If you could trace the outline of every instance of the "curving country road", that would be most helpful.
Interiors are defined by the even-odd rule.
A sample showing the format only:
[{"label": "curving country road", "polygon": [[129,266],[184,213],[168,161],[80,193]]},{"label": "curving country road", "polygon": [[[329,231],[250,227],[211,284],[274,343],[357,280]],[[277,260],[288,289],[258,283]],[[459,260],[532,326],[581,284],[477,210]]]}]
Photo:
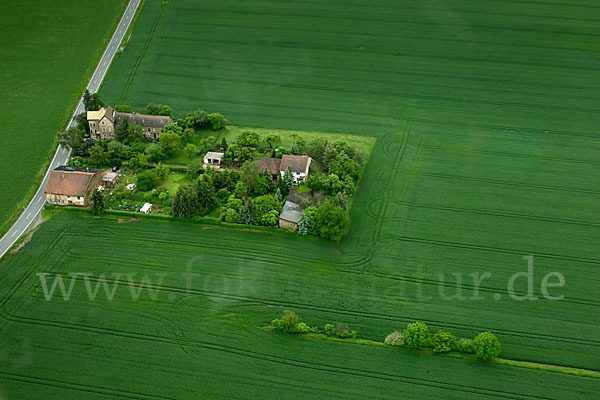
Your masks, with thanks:
[{"label": "curving country road", "polygon": [[[66,163],[70,155],[70,150],[61,146],[59,146],[41,183],[33,198],[14,224],[4,236],[0,240],[0,257],[2,257],[22,235],[28,231],[40,214],[45,201],[45,187],[51,170]],[[97,92],[116,53],[119,48],[133,18],[141,0],[130,0],[128,5],[117,27],[86,88],[92,93]],[[75,116],[85,111],[81,98],[69,123],[69,127],[76,124],[74,120]]]}]

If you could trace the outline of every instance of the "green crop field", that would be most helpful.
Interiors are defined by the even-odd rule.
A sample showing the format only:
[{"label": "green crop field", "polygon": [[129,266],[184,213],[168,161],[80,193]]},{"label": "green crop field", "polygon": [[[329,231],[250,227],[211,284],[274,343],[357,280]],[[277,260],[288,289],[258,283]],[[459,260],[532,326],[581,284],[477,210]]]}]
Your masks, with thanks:
[{"label": "green crop field", "polygon": [[[377,340],[417,319],[467,338],[485,329],[496,333],[502,344],[502,358],[599,370],[600,290],[600,130],[600,73],[600,7],[594,1],[557,2],[452,0],[420,2],[398,1],[219,1],[147,1],[127,46],[112,68],[101,95],[110,104],[170,104],[177,115],[196,109],[222,112],[232,125],[317,132],[348,132],[377,138],[351,209],[351,233],[338,244],[288,235],[193,225],[150,222],[122,222],[60,215],[45,224],[21,252],[0,266],[0,341],[9,353],[0,359],[2,390],[17,398],[52,388],[49,397],[77,396],[75,391],[104,396],[179,398],[330,398],[336,396],[363,398],[596,398],[600,381],[362,346],[315,341],[260,329],[287,307],[299,313],[308,324],[349,323],[361,338]],[[145,295],[132,302],[128,285],[118,285],[114,301],[107,301],[102,289],[97,301],[89,301],[81,281],[74,286],[73,299],[46,301],[36,273],[47,272],[49,279],[71,272],[136,274],[132,282],[166,273],[154,300]],[[531,293],[537,300],[516,300],[509,295],[511,276],[528,271],[527,257],[533,257]],[[527,277],[515,279],[515,295],[524,296],[529,290]],[[565,285],[541,288],[545,276],[556,284],[559,273]],[[182,273],[191,273],[190,290]]]},{"label": "green crop field", "polygon": [[94,1],[90,0],[54,2],[50,8],[47,1],[35,0],[9,1],[0,3],[0,49],[3,57],[0,63],[0,121],[0,233],[7,228],[24,202],[25,197],[30,198],[42,175],[42,167],[53,156],[55,133],[65,127],[78,100],[85,88],[84,76],[91,75],[127,3],[123,0]]},{"label": "green crop field", "polygon": [[[0,393],[7,398],[139,398],[150,399],[185,398],[268,399],[293,398],[355,398],[532,399],[595,398],[599,380],[404,352],[390,349],[307,339],[262,329],[285,308],[294,308],[308,323],[323,324],[327,321],[347,322],[364,337],[382,340],[382,336],[411,317],[410,304],[388,294],[391,280],[370,270],[347,248],[285,234],[267,234],[172,223],[126,222],[59,215],[43,225],[23,250],[4,263],[0,280]],[[47,302],[39,274],[43,274],[49,288],[59,274],[69,289],[69,274],[87,274],[92,293],[103,273],[111,301],[101,285],[91,301],[82,277],[76,278],[67,302],[58,288]],[[295,259],[285,254],[295,254],[299,248],[304,256]],[[506,342],[511,333],[498,335]],[[509,356],[518,352],[507,346]]]}]

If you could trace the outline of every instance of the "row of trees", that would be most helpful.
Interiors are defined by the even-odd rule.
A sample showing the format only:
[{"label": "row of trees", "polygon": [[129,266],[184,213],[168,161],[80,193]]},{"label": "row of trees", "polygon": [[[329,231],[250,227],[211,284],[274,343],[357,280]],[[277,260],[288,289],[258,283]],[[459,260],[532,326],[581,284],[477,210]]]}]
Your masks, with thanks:
[{"label": "row of trees", "polygon": [[422,322],[415,322],[409,324],[403,332],[395,331],[389,334],[385,339],[385,343],[392,346],[405,346],[417,348],[422,347],[431,347],[434,353],[445,353],[453,351],[475,354],[480,360],[487,361],[491,361],[500,354],[501,346],[496,336],[489,332],[483,332],[479,334],[473,339],[463,338],[457,339],[452,333],[441,330],[431,336],[431,334],[426,324]]}]

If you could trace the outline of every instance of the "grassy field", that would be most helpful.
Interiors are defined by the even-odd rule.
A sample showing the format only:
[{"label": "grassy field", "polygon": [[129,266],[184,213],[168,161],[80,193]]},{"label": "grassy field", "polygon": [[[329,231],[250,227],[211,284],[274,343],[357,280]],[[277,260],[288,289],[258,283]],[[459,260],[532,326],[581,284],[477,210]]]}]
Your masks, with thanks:
[{"label": "grassy field", "polygon": [[127,3],[125,0],[91,1],[60,1],[48,8],[47,2],[38,0],[28,0],[16,2],[1,2],[0,7],[0,48],[4,59],[0,63],[0,115],[2,122],[0,126],[0,234],[15,217],[17,212],[31,197],[43,174],[43,165],[47,164],[53,155],[56,133],[65,127],[76,104],[85,87],[85,77],[89,78]]},{"label": "grassy field", "polygon": [[[292,307],[309,323],[322,325],[329,321],[347,322],[363,336],[380,340],[387,331],[404,323],[405,312],[392,312],[403,303],[384,298],[388,280],[371,275],[338,259],[340,249],[328,243],[282,234],[254,233],[184,224],[117,221],[58,215],[42,226],[25,248],[2,265],[0,280],[0,393],[7,398],[129,398],[159,399],[176,398],[278,399],[283,398],[357,398],[532,399],[595,398],[600,380],[398,351],[391,349],[308,339],[262,329],[286,307]],[[58,289],[47,302],[39,275],[44,272],[49,286],[60,273],[69,288],[68,273],[91,273],[89,284],[93,291],[101,274],[107,276],[109,293],[114,289],[114,299],[109,302],[102,286],[91,301],[82,278],[75,280],[69,301],[64,301]],[[304,250],[301,261],[282,255],[299,247]],[[364,287],[370,281],[377,291]],[[76,365],[86,365],[82,372]],[[363,272],[366,279],[357,279]]]},{"label": "grassy field", "polygon": [[[18,397],[25,390],[40,390],[38,384],[56,381],[56,397],[70,390],[110,390],[99,383],[109,378],[114,389],[135,398],[136,382],[160,397],[219,397],[226,390],[226,398],[280,397],[283,390],[298,390],[294,397],[449,398],[596,398],[599,381],[397,352],[374,348],[308,341],[258,329],[288,307],[314,325],[332,321],[349,323],[363,338],[376,340],[416,319],[465,337],[489,329],[500,337],[503,358],[600,370],[599,348],[600,178],[598,115],[600,108],[600,37],[597,32],[600,10],[596,2],[556,3],[452,0],[418,3],[405,1],[349,2],[202,1],[178,0],[165,3],[146,2],[130,41],[114,66],[101,93],[107,101],[140,107],[152,102],[172,105],[177,115],[197,108],[223,113],[233,125],[307,131],[345,132],[378,137],[352,208],[350,234],[338,245],[294,236],[176,224],[107,221],[61,217],[46,224],[22,252],[4,265],[1,337],[15,353],[0,359],[4,378],[9,376],[11,359],[23,360],[8,382],[31,376],[29,385],[8,384],[4,390]],[[59,273],[82,271],[94,272],[167,273],[156,300],[90,302],[79,291],[70,302],[44,300],[35,279],[22,278],[37,271]],[[534,258],[533,290],[537,300],[516,301],[507,295],[511,275],[527,271],[526,255]],[[550,271],[564,275],[565,285],[548,289],[559,301],[544,299],[540,282]],[[83,348],[90,370],[80,374],[67,362],[57,372],[55,359],[80,359]],[[189,267],[198,286],[188,294],[181,274]],[[490,273],[477,289],[470,274]],[[528,291],[526,278],[516,280],[517,295]],[[117,373],[116,362],[130,373]]]}]

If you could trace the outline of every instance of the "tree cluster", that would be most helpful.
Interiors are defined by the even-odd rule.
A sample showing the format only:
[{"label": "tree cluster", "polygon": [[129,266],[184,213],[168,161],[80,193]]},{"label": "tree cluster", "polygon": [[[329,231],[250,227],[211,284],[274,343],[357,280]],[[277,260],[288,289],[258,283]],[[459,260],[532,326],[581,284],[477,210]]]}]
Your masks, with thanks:
[{"label": "tree cluster", "polygon": [[496,336],[489,332],[483,332],[479,334],[473,339],[463,338],[457,339],[452,333],[442,330],[431,335],[429,329],[425,323],[417,321],[409,324],[403,332],[395,331],[389,334],[385,339],[385,343],[392,346],[404,346],[416,348],[432,348],[434,353],[447,353],[452,351],[456,351],[466,353],[474,353],[478,359],[485,361],[491,361],[500,354],[501,346]]}]

